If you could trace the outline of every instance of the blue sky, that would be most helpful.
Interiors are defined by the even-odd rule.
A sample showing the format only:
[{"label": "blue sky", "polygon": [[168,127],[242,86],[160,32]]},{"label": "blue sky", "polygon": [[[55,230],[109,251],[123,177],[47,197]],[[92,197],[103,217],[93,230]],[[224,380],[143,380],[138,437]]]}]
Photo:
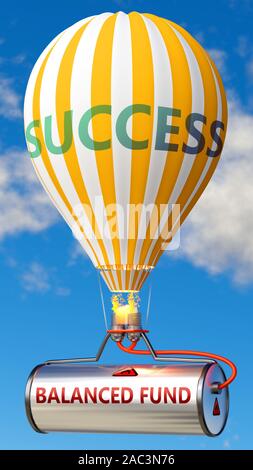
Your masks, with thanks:
[{"label": "blue sky", "polygon": [[[47,0],[35,4],[29,1],[10,1],[1,6],[0,32],[0,280],[1,327],[0,332],[1,376],[0,421],[0,449],[94,449],[98,448],[145,449],[252,449],[252,418],[251,388],[253,384],[251,371],[253,318],[252,313],[253,291],[253,247],[252,242],[253,220],[252,160],[253,144],[253,40],[252,35],[253,1],[225,0],[204,2],[196,1],[149,1],[135,0],[54,2]],[[26,419],[24,408],[24,390],[27,377],[34,365],[50,358],[89,355],[95,353],[104,334],[104,326],[96,273],[88,259],[82,256],[70,231],[59,218],[33,177],[23,135],[22,106],[26,83],[35,60],[50,40],[62,30],[82,18],[105,11],[148,11],[175,21],[190,31],[210,52],[217,64],[227,89],[230,106],[229,130],[223,157],[216,175],[196,208],[189,217],[181,234],[181,247],[177,252],[164,255],[152,276],[152,299],[149,326],[153,343],[160,348],[185,348],[211,351],[228,356],[236,362],[239,372],[237,381],[230,388],[230,415],[226,429],[218,438],[174,436],[49,434],[40,436],[31,429]],[[110,342],[102,362],[109,363],[122,363],[130,361]],[[148,285],[144,288],[142,308],[145,313]]]}]

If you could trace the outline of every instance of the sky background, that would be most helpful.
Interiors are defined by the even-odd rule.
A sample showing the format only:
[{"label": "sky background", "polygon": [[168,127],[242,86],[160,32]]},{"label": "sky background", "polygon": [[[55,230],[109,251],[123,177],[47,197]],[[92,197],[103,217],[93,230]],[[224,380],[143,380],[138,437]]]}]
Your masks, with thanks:
[{"label": "sky background", "polygon": [[[0,28],[0,299],[0,352],[1,356],[0,401],[0,449],[252,449],[252,429],[253,412],[251,392],[253,384],[252,364],[253,346],[252,336],[253,324],[252,308],[253,296],[253,159],[253,40],[252,36],[253,0],[237,0],[201,1],[118,0],[112,1],[48,1],[38,2],[9,0],[1,5]],[[26,419],[24,405],[24,391],[27,377],[34,366],[50,358],[92,355],[96,352],[105,331],[96,273],[88,259],[83,256],[69,229],[62,221],[37,182],[26,149],[23,132],[22,108],[26,84],[34,62],[51,39],[64,29],[82,18],[106,11],[115,12],[119,10],[150,12],[169,19],[185,27],[212,55],[224,80],[229,102],[229,127],[223,155],[217,171],[201,200],[189,216],[181,233],[181,247],[175,252],[165,253],[156,269],[151,275],[152,297],[149,323],[150,337],[156,347],[205,350],[225,355],[235,361],[238,367],[238,378],[230,388],[230,413],[226,429],[221,436],[214,438],[192,436],[55,434],[39,435],[32,430]],[[135,360],[118,351],[115,345],[110,342],[102,359],[103,363],[126,363]],[[142,310],[145,315],[148,287],[148,282],[142,294]],[[111,298],[104,288],[107,301]]]}]

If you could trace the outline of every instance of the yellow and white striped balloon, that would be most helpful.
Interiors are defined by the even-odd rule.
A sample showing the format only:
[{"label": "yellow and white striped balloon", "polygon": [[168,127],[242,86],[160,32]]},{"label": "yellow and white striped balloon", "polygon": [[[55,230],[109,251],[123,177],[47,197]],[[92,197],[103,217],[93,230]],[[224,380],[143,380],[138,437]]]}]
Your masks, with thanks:
[{"label": "yellow and white striped balloon", "polygon": [[[24,111],[27,144],[35,171],[51,199],[70,227],[78,224],[81,234],[80,243],[112,291],[138,291],[163,252],[164,240],[162,233],[164,224],[172,230],[168,242],[185,219],[199,198],[216,168],[225,136],[227,116],[226,98],[221,79],[215,66],[206,52],[183,28],[168,20],[149,14],[106,13],[84,19],[65,30],[52,41],[37,60],[27,86]],[[157,221],[156,236],[151,236],[150,229],[153,213],[149,217],[139,216],[135,237],[128,236],[136,218],[130,209],[122,220],[117,212],[113,230],[108,207],[115,203],[124,208],[137,205],[180,205],[180,218],[173,221],[172,214],[161,211]],[[117,126],[119,116],[125,116],[125,139],[136,146],[127,145],[119,138],[120,130]],[[95,201],[100,196],[107,215],[105,223],[95,208]],[[127,228],[127,236],[120,236],[122,222]],[[186,125],[187,117],[193,113],[196,121]],[[85,208],[83,217],[79,217],[77,208],[81,206]],[[157,139],[164,132],[164,141],[157,146]],[[162,114],[163,109],[170,110],[167,116]],[[79,135],[86,131],[86,140]],[[129,114],[123,115],[123,110],[130,110]],[[218,127],[212,128],[212,123],[218,123]],[[92,114],[93,109],[102,111]],[[188,147],[196,150],[189,153]],[[88,141],[96,145],[83,144]],[[70,122],[71,130],[66,128]]]}]

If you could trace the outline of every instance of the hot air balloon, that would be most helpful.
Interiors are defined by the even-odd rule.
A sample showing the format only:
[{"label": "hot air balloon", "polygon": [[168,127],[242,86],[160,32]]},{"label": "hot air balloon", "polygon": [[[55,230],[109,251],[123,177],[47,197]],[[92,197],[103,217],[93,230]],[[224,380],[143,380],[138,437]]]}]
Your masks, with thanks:
[{"label": "hot air balloon", "polygon": [[[27,385],[26,408],[31,425],[38,431],[56,430],[130,432],[171,432],[219,434],[224,428],[228,412],[227,388],[236,375],[236,366],[226,358],[209,353],[180,350],[155,351],[141,325],[137,295],[151,271],[198,200],[216,169],[225,139],[227,120],[226,98],[220,75],[208,54],[188,32],[173,22],[150,14],[133,12],[129,14],[119,13],[102,14],[81,20],[58,35],[47,47],[36,62],[27,86],[24,109],[26,141],[33,165],[38,177],[52,201],[64,218],[112,292],[112,329],[108,331],[96,357],[48,361],[33,371]],[[171,367],[137,366],[116,369],[112,366],[87,368],[79,363],[98,361],[110,336],[122,351],[138,354],[151,354],[155,360],[185,363]],[[232,374],[228,380],[216,361],[223,361],[232,367]],[[135,350],[139,338],[144,340],[148,350]],[[154,415],[154,410],[159,400],[167,404]],[[121,344],[126,335],[132,344],[128,348]],[[124,380],[127,388],[114,387],[118,380]],[[153,402],[156,384],[159,399]],[[88,402],[89,417],[84,406]],[[166,387],[169,377],[171,388]],[[127,292],[127,302],[122,296]],[[131,377],[136,377],[134,387]]]},{"label": "hot air balloon", "polygon": [[[171,21],[148,14],[106,13],[84,19],[59,34],[42,53],[32,71],[26,91],[24,111],[26,139],[34,169],[50,198],[71,228],[79,232],[79,241],[112,292],[139,291],[164,250],[199,198],[209,181],[219,160],[226,132],[227,112],[226,98],[221,79],[213,62],[206,52],[188,32]],[[177,214],[173,217],[173,208],[177,207]]]}]

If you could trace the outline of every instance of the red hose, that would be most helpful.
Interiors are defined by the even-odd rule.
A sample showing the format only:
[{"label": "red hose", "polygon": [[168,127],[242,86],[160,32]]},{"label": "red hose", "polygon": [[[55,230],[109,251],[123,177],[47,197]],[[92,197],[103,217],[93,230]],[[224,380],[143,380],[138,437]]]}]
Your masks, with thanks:
[{"label": "red hose", "polygon": [[[222,389],[228,386],[236,377],[237,373],[237,369],[234,363],[228,359],[222,356],[217,355],[212,353],[195,351],[187,350],[157,350],[156,353],[158,355],[164,355],[162,354],[171,355],[178,355],[201,356],[214,359],[226,363],[231,368],[232,372],[229,378],[221,384],[218,385],[218,389]],[[129,353],[140,355],[149,355],[152,353],[148,350],[135,350],[136,344],[137,346],[137,341],[134,341],[127,349],[121,342],[117,342],[118,347],[123,351]]]}]

